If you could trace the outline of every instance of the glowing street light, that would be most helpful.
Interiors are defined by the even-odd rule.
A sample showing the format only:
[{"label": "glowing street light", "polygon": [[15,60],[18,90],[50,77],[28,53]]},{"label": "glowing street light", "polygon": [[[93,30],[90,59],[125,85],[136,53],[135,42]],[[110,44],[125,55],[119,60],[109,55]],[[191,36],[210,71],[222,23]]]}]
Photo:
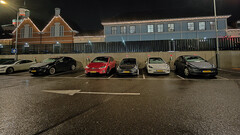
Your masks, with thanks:
[{"label": "glowing street light", "polygon": [[0,0],[0,3],[5,5],[6,4],[8,3],[3,0]]}]

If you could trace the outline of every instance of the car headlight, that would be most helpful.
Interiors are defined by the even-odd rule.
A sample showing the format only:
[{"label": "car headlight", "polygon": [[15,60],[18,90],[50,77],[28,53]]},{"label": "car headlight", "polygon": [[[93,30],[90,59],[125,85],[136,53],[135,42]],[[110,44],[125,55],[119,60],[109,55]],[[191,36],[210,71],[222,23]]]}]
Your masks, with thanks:
[{"label": "car headlight", "polygon": [[149,68],[154,68],[152,66],[148,65]]},{"label": "car headlight", "polygon": [[118,65],[117,70],[121,70],[120,65],[119,67]]},{"label": "car headlight", "polygon": [[101,69],[106,68],[106,66],[102,66],[102,67],[99,68]]},{"label": "car headlight", "polygon": [[49,68],[49,65],[45,65],[47,66],[43,66],[40,68]]},{"label": "car headlight", "polygon": [[87,66],[84,68],[89,69],[89,67]]}]

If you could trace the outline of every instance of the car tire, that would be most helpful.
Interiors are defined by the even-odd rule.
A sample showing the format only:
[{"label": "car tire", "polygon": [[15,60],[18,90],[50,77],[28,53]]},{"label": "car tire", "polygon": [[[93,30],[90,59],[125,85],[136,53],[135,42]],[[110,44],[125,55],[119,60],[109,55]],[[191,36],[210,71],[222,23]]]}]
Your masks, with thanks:
[{"label": "car tire", "polygon": [[176,65],[174,65],[174,70],[176,74],[178,73],[178,69]]},{"label": "car tire", "polygon": [[9,67],[8,69],[7,67],[6,73],[8,74],[12,74],[14,71],[15,70],[11,67]]},{"label": "car tire", "polygon": [[109,75],[111,70],[110,69],[108,66],[107,70],[106,75]]},{"label": "car tire", "polygon": [[53,67],[52,66],[49,70],[49,74],[52,75],[56,73],[56,69]]},{"label": "car tire", "polygon": [[72,72],[73,71],[76,70],[76,65],[73,64],[71,67]]},{"label": "car tire", "polygon": [[188,68],[184,68],[184,69],[183,73],[185,77],[190,77],[190,73]]}]

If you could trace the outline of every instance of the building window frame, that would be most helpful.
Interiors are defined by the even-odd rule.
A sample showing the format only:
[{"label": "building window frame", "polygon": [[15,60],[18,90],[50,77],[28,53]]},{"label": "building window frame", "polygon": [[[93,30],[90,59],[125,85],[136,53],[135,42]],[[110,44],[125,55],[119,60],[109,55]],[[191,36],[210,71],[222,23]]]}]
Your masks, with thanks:
[{"label": "building window frame", "polygon": [[208,24],[210,24],[210,30],[215,30],[216,25],[214,21],[212,21]]},{"label": "building window frame", "polygon": [[136,32],[136,26],[135,25],[131,25],[129,28],[130,35],[131,34],[137,33]]},{"label": "building window frame", "polygon": [[164,32],[164,24],[158,24],[157,27],[157,32]]},{"label": "building window frame", "polygon": [[116,26],[112,26],[111,29],[111,34],[116,35],[117,33],[117,27]]},{"label": "building window frame", "polygon": [[24,28],[21,28],[20,31],[20,38],[24,38]]},{"label": "building window frame", "polygon": [[120,33],[122,34],[126,34],[127,33],[127,29],[126,26],[120,26]]},{"label": "building window frame", "polygon": [[170,23],[169,25],[168,23],[168,32],[174,32],[175,30],[175,24],[174,23]]},{"label": "building window frame", "polygon": [[189,22],[187,23],[188,27],[188,31],[194,31],[195,29],[195,23],[193,22]]},{"label": "building window frame", "polygon": [[199,23],[199,30],[202,31],[206,30],[206,22],[204,21],[200,22]]},{"label": "building window frame", "polygon": [[51,26],[50,29],[50,37],[55,37],[55,26]]},{"label": "building window frame", "polygon": [[60,25],[60,28],[59,33],[60,31],[59,36],[62,37],[64,36],[64,26],[62,25]]},{"label": "building window frame", "polygon": [[154,25],[153,24],[149,24],[148,26],[147,24],[147,32],[149,33],[153,33],[154,31]]}]

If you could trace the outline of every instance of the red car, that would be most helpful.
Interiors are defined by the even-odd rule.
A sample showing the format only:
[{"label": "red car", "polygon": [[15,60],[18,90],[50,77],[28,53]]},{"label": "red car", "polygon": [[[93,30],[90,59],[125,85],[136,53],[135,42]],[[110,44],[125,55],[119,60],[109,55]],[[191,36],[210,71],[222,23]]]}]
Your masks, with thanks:
[{"label": "red car", "polygon": [[86,66],[85,71],[85,72],[87,75],[92,74],[106,74],[106,75],[110,73],[111,70],[116,68],[116,62],[112,57],[108,56],[104,56],[100,57],[96,57],[91,63]]}]

